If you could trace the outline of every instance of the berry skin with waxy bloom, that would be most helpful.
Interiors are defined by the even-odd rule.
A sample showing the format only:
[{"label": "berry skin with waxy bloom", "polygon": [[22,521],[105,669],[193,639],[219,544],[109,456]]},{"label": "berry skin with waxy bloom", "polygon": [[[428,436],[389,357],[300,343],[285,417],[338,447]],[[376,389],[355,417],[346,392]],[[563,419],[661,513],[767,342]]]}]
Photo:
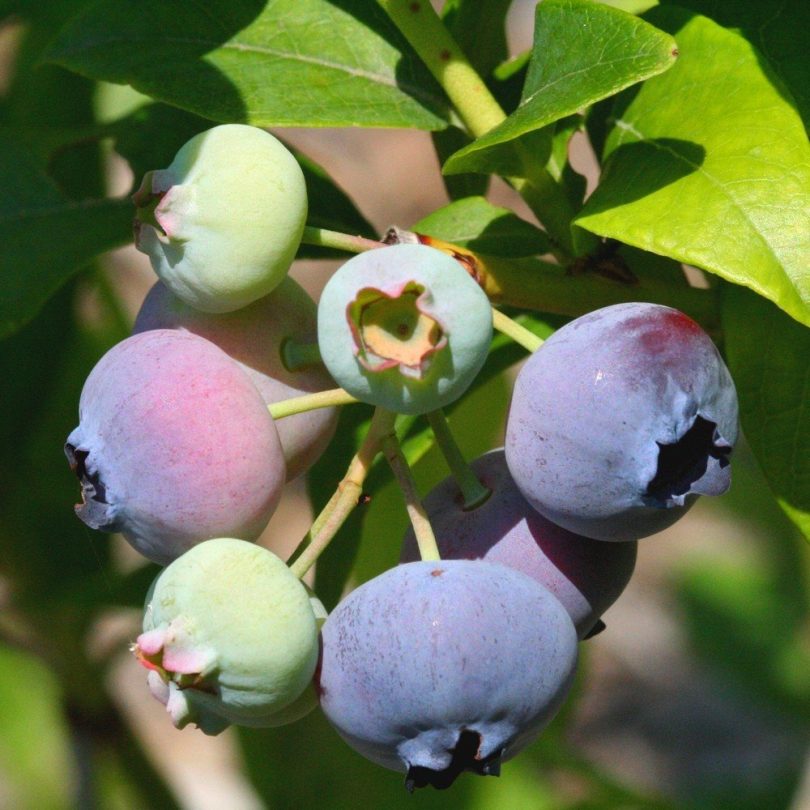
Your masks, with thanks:
[{"label": "berry skin with waxy bloom", "polygon": [[669,307],[645,303],[625,303],[603,308],[576,319],[555,332],[528,360],[517,376],[507,422],[505,449],[509,470],[525,498],[545,517],[577,534],[603,540],[635,540],[666,528],[686,513],[698,495],[720,495],[730,487],[730,455],[738,434],[738,403],[733,381],[711,338],[688,316]]},{"label": "berry skin with waxy bloom", "polygon": [[492,336],[492,311],[486,295],[456,260],[438,250],[420,245],[401,244],[368,251],[352,257],[333,274],[322,293],[318,309],[318,340],[324,363],[337,383],[356,398],[400,413],[419,414],[438,409],[458,398],[467,389],[485,361]]},{"label": "berry skin with waxy bloom", "polygon": [[137,210],[135,222],[135,244],[138,249],[149,256],[153,269],[172,291],[192,307],[207,312],[229,312],[244,306],[271,292],[286,275],[300,242],[307,215],[307,198],[303,172],[292,154],[274,136],[256,127],[226,123],[193,136],[178,152],[168,168],[148,172],[133,197]]},{"label": "berry skin with waxy bloom", "polygon": [[196,335],[173,330],[155,330],[132,336],[113,347],[98,361],[85,383],[79,403],[80,423],[68,437],[64,450],[82,485],[82,503],[76,507],[77,514],[90,528],[122,533],[138,552],[161,564],[167,564],[201,540],[228,535],[254,541],[265,527],[279,501],[285,478],[284,457],[275,425],[260,394],[243,369],[214,344]]},{"label": "berry skin with waxy bloom", "polygon": [[[569,614],[581,639],[604,625],[599,624],[599,617],[620,595],[629,581],[635,566],[637,542],[607,543],[580,536],[558,526],[541,515],[524,499],[511,477],[501,448],[485,454],[472,462],[470,466],[476,477],[492,493],[482,504],[467,509],[454,477],[448,477],[426,495],[423,503],[436,537],[441,559],[479,559],[508,566],[530,576],[553,593]],[[403,541],[401,562],[409,562],[420,558],[413,529],[409,529]]]},{"label": "berry skin with waxy bloom", "polygon": [[[270,294],[232,313],[204,313],[189,306],[159,281],[149,291],[136,318],[133,333],[162,328],[186,331],[203,337],[220,347],[246,371],[268,405],[285,399],[336,387],[321,363],[292,371],[285,366],[282,357],[283,343],[288,340],[301,344],[315,343],[317,338],[316,305],[307,293],[290,277],[286,277]],[[287,481],[292,480],[307,470],[322,455],[334,433],[338,421],[335,408],[320,408],[277,420],[276,426],[285,456]]]},{"label": "berry skin with waxy bloom", "polygon": [[577,658],[577,635],[571,620],[559,601],[533,579],[509,567],[476,560],[419,561],[400,565],[363,584],[342,601],[330,615],[323,627],[321,666],[317,680],[323,712],[347,743],[368,759],[390,769],[405,772],[407,787],[448,787],[462,771],[497,776],[501,762],[514,756],[534,739],[555,714],[571,686]]},{"label": "berry skin with waxy bloom", "polygon": [[317,622],[308,590],[279,558],[263,547],[232,538],[218,538],[200,543],[159,573],[148,592],[142,631],[132,649],[139,662],[149,670],[148,682],[153,695],[164,703],[176,728],[193,722],[207,734],[218,734],[231,723],[255,727],[280,725],[304,715],[314,704],[310,688],[318,657]]}]

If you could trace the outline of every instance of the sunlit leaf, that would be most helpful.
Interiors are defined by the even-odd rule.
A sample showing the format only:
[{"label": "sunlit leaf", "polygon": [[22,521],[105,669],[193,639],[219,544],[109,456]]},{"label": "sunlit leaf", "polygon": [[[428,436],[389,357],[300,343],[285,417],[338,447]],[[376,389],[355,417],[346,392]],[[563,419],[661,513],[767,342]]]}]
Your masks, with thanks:
[{"label": "sunlit leaf", "polygon": [[750,288],[773,301],[797,320],[810,326],[810,146],[799,116],[771,81],[761,59],[746,40],[703,17],[692,17],[680,10],[662,7],[651,17],[676,34],[682,55],[674,69],[649,81],[621,106],[606,148],[610,156],[599,185],[575,223],[583,228],[699,267]]}]

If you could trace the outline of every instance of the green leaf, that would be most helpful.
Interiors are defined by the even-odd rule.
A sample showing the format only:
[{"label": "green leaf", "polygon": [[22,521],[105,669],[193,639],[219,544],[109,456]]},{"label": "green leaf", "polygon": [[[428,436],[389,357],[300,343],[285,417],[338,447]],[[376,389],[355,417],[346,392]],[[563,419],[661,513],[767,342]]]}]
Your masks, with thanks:
[{"label": "green leaf", "polygon": [[51,672],[33,655],[0,644],[0,723],[4,731],[0,738],[0,766],[4,776],[3,799],[21,810],[33,810],[37,808],[69,808],[73,804],[65,786],[71,783],[70,737],[62,712],[60,686]]},{"label": "green leaf", "polygon": [[0,202],[0,276],[3,286],[3,295],[0,299],[0,339],[26,323],[72,273],[100,253],[130,240],[132,214],[130,201],[108,199],[80,201],[66,200],[40,171],[36,162],[20,145],[4,136],[0,136],[0,180],[4,189]]},{"label": "green leaf", "polygon": [[586,177],[573,169],[569,159],[569,145],[574,134],[583,129],[583,116],[575,115],[559,120],[554,126],[554,132],[552,140],[552,148],[547,167],[549,173],[554,180],[561,184],[572,207],[577,211],[582,205],[586,191]]},{"label": "green leaf", "polygon": [[[109,536],[103,533],[90,531],[74,514],[73,506],[79,498],[80,489],[76,477],[70,472],[61,448],[78,419],[77,406],[84,379],[105,349],[123,335],[102,328],[103,334],[91,336],[80,329],[76,305],[76,284],[71,280],[49,300],[37,317],[0,344],[0,376],[4,381],[0,407],[0,438],[5,446],[14,447],[14,463],[0,467],[0,569],[14,584],[15,604],[45,612],[68,593],[74,594],[80,582],[108,574]],[[84,607],[66,599],[72,610],[59,617],[62,622],[75,626],[86,613]],[[105,603],[109,597],[109,579],[99,595]],[[56,641],[55,628],[48,638]]]},{"label": "green leaf", "polygon": [[134,178],[136,188],[147,171],[168,167],[179,148],[195,135],[215,125],[213,121],[163,104],[144,104],[127,115],[110,123],[106,129],[114,140],[115,150],[130,163]]},{"label": "green leaf", "polygon": [[486,174],[496,174],[503,177],[525,177],[535,167],[544,165],[551,153],[552,146],[553,128],[549,126],[523,133],[514,139],[504,143],[498,143],[479,147],[481,139],[474,141],[450,157],[442,166],[443,175],[454,175],[468,172]]},{"label": "green leaf", "polygon": [[[787,715],[801,721],[810,720],[810,681],[806,676],[810,662],[810,651],[804,641],[803,625],[806,621],[806,597],[789,586],[801,583],[802,557],[795,553],[792,570],[784,568],[776,572],[765,571],[761,560],[747,564],[725,559],[712,559],[702,564],[692,563],[679,575],[677,594],[691,643],[703,660],[731,676],[737,688],[741,687],[757,698],[758,703],[779,708]],[[785,545],[785,538],[776,536]]]},{"label": "green leaf", "polygon": [[[448,196],[453,200],[471,196],[486,195],[490,181],[488,174],[465,173],[456,175],[443,175],[442,177]],[[451,155],[471,142],[470,136],[457,127],[452,126],[443,130],[431,133],[432,142],[440,165]]]},{"label": "green leaf", "polygon": [[[377,238],[374,226],[364,217],[347,194],[334,182],[323,167],[296,150],[292,150],[303,171],[307,188],[308,204],[307,224],[315,227],[372,238]],[[338,257],[345,258],[345,253],[302,244],[297,254],[298,258],[319,258]]]},{"label": "green leaf", "polygon": [[789,318],[772,304],[740,287],[726,287],[724,291],[722,315],[729,366],[738,390],[742,428],[780,505],[806,537],[810,540],[810,331]]},{"label": "green leaf", "polygon": [[505,26],[505,17],[512,0],[447,0],[442,9],[443,19],[453,37],[478,73],[487,77],[496,66],[505,60],[508,54]]},{"label": "green leaf", "polygon": [[25,148],[36,161],[41,171],[46,172],[52,156],[69,151],[80,144],[85,145],[91,142],[96,143],[106,134],[103,126],[91,125],[83,127],[45,126],[26,126],[0,126],[0,142],[15,141],[26,146]]},{"label": "green leaf", "polygon": [[446,102],[441,90],[378,5],[370,0],[239,0],[174,0],[142,0],[136,7],[116,0],[104,0],[70,22],[53,42],[47,57],[63,66],[96,79],[128,84],[154,98],[220,122],[244,122],[264,126],[369,126],[441,129],[446,125]]},{"label": "green leaf", "polygon": [[467,170],[467,162],[476,151],[511,141],[528,132],[534,131],[635,83],[666,70],[674,63],[675,44],[671,37],[633,16],[613,8],[584,0],[545,0],[536,9],[533,53],[520,105],[506,120],[451,158],[443,169],[449,173]]},{"label": "green leaf", "polygon": [[598,0],[602,3],[633,14],[640,14],[659,4],[657,0]]},{"label": "green leaf", "polygon": [[734,0],[677,0],[676,5],[691,9],[712,19],[721,25],[739,30],[764,56],[779,78],[790,91],[806,127],[810,130],[810,62],[807,58],[807,33],[810,28],[810,5],[804,0],[782,0],[778,3]]},{"label": "green leaf", "polygon": [[480,253],[503,257],[521,257],[546,253],[550,250],[549,239],[542,230],[520,218],[508,209],[493,205],[483,198],[475,196],[456,201],[430,214],[414,226],[415,231],[466,247]]},{"label": "green leaf", "polygon": [[810,146],[799,117],[772,82],[757,53],[746,40],[703,17],[690,17],[672,8],[660,8],[653,18],[676,33],[682,55],[674,70],[647,82],[633,98],[625,99],[607,143],[609,157],[600,184],[575,222],[580,227],[702,268],[735,283],[747,286],[773,301],[799,321],[810,325]]},{"label": "green leaf", "polygon": [[507,114],[511,113],[518,107],[532,54],[531,50],[527,50],[503,62],[496,67],[489,82],[489,87],[493,94]]}]

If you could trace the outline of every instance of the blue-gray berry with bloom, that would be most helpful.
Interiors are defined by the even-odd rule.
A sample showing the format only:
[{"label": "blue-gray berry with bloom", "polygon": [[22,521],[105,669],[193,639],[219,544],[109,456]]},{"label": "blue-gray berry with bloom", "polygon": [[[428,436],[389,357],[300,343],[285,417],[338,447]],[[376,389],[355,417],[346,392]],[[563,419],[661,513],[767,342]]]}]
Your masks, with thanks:
[{"label": "blue-gray berry with bloom", "polygon": [[522,494],[545,517],[575,533],[602,540],[635,540],[664,529],[681,517],[700,495],[720,495],[730,487],[730,456],[738,435],[738,406],[735,385],[714,343],[695,321],[674,308],[646,303],[627,303],[602,308],[572,321],[553,334],[527,361],[517,377],[508,417],[505,446],[507,465]]},{"label": "blue-gray berry with bloom", "polygon": [[407,787],[447,787],[463,771],[497,776],[501,764],[529,744],[556,713],[571,686],[577,658],[577,634],[567,612],[551,593],[525,574],[501,565],[471,560],[416,561],[393,568],[357,588],[335,608],[322,628],[322,663],[317,682],[325,715],[349,745],[376,764],[406,773]]},{"label": "blue-gray berry with bloom", "polygon": [[[581,536],[560,527],[543,517],[528,503],[512,480],[501,448],[485,454],[472,462],[470,467],[483,486],[491,492],[482,504],[467,508],[454,476],[447,477],[425,496],[423,503],[435,535],[442,559],[479,559],[508,566],[529,575],[552,592],[568,612],[581,639],[604,626],[599,618],[622,593],[634,570],[638,543],[606,543]],[[409,529],[403,541],[401,562],[409,562],[420,558],[413,529]]]}]

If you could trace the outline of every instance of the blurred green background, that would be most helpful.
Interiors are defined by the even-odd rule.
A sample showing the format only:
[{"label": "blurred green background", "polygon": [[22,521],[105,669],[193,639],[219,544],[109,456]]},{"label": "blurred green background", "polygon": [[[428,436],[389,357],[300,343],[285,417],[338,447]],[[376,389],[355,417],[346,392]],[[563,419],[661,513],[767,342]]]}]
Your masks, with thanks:
[{"label": "blurred green background", "polygon": [[[0,808],[277,808],[432,807],[476,808],[734,808],[802,810],[810,805],[810,638],[807,546],[774,503],[756,463],[744,444],[736,454],[733,489],[722,500],[702,500],[680,524],[640,544],[637,572],[624,595],[606,615],[607,631],[583,645],[578,682],[562,713],[537,743],[505,766],[500,779],[463,777],[447,792],[405,793],[402,776],[369,764],[344,745],[318,712],[288,728],[228,732],[216,738],[173,729],[162,706],[148,696],[144,674],[126,648],[138,631],[140,604],[156,568],[139,561],[122,540],[90,531],[72,514],[79,488],[65,461],[61,446],[75,422],[82,381],[105,349],[125,336],[152,278],[147,259],[128,247],[105,256],[64,287],[26,328],[0,343],[0,433],[6,453],[0,479]],[[446,201],[429,136],[423,133],[293,130],[282,135],[328,169],[379,233],[393,223],[406,227]],[[0,150],[5,128],[62,134],[118,117],[139,101],[129,94],[38,63],[41,47],[70,4],[56,2],[21,19],[0,13]],[[406,518],[394,485],[378,469],[369,484],[373,502],[339,535],[318,572],[319,593],[332,606],[345,578],[358,583],[395,563]],[[128,192],[135,177],[106,140],[56,150],[32,139],[32,153],[49,156],[42,165],[61,193],[71,199]],[[486,380],[452,412],[451,424],[469,458],[499,444],[516,350],[500,345],[487,368]],[[335,448],[310,482],[293,483],[262,542],[286,554],[306,530],[311,501],[325,501],[324,483],[346,466],[366,410],[346,408]],[[447,473],[433,449],[423,454],[414,469],[423,492]],[[334,263],[298,262],[293,274],[315,294]],[[522,209],[505,187],[495,186],[492,200]],[[518,3],[511,22],[519,32],[526,3]],[[409,451],[421,455],[417,436]]]}]

